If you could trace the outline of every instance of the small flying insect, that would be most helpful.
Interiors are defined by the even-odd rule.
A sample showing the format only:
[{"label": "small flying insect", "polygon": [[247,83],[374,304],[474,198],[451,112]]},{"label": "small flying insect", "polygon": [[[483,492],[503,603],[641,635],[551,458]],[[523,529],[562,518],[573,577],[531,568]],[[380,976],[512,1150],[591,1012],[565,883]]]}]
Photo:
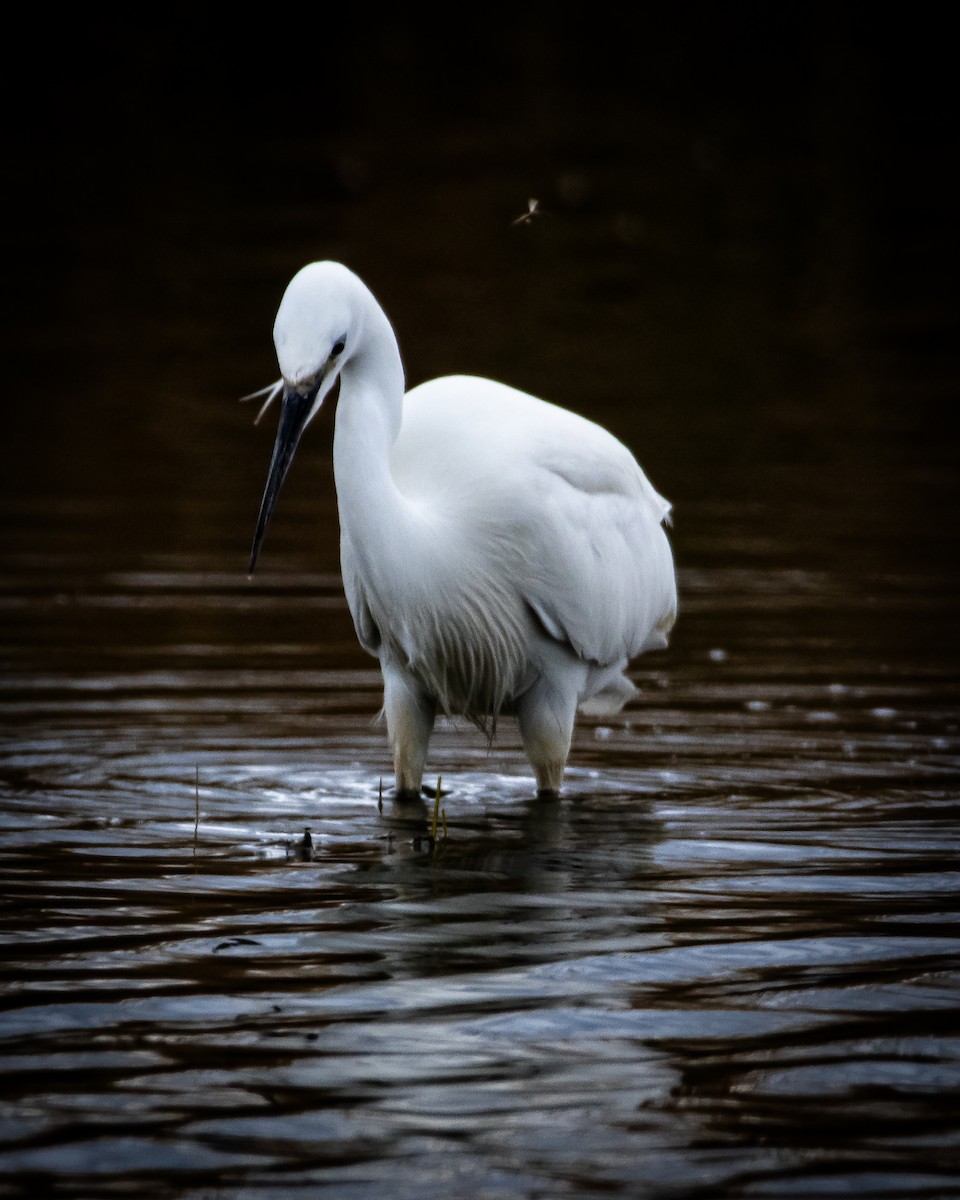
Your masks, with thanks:
[{"label": "small flying insect", "polygon": [[539,202],[535,197],[528,199],[528,206],[527,211],[522,214],[512,222],[513,225],[526,224],[530,223],[533,219],[542,215],[542,211],[539,206]]}]

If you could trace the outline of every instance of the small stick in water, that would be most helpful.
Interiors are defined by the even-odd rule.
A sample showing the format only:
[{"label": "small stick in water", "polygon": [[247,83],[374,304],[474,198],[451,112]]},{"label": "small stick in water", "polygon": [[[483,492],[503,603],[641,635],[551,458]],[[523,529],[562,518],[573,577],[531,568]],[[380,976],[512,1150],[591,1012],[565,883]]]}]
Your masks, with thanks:
[{"label": "small stick in water", "polygon": [[442,777],[438,775],[438,782],[436,790],[435,802],[433,816],[431,835],[434,842],[436,841],[438,818],[440,806]]}]

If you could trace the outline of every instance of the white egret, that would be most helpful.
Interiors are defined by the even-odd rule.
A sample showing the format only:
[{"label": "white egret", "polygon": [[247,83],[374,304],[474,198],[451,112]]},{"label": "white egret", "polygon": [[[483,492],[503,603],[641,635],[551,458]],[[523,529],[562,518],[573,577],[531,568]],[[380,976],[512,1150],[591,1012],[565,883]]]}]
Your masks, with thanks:
[{"label": "white egret", "polygon": [[559,793],[578,709],[594,714],[618,712],[637,691],[624,673],[631,658],[665,646],[678,609],[673,558],[664,527],[671,506],[656,492],[627,448],[603,428],[571,412],[492,380],[467,376],[440,377],[404,393],[404,375],[395,334],[378,302],[360,279],[342,264],[317,261],[297,272],[285,291],[275,320],[274,339],[282,379],[259,395],[282,396],[280,421],[252,548],[250,571],[254,568],[269,517],[303,431],[339,378],[333,457],[340,520],[342,579],[359,641],[380,662],[384,684],[384,707],[399,796],[419,795],[435,713],[463,714],[482,727],[494,730],[499,714],[514,715],[541,795]]}]

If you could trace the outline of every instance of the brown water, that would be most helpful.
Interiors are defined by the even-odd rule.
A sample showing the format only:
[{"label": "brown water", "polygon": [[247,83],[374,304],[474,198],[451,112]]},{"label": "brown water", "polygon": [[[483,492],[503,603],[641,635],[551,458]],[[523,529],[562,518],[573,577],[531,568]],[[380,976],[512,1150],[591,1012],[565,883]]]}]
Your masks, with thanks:
[{"label": "brown water", "polygon": [[[893,129],[910,186],[880,168],[889,110],[852,101],[839,75],[818,96],[758,110],[731,93],[719,104],[669,90],[665,66],[646,101],[590,91],[528,45],[492,93],[441,116],[412,88],[375,120],[367,110],[312,143],[302,128],[248,142],[224,129],[214,162],[202,137],[152,140],[108,187],[80,169],[70,208],[41,186],[32,195],[45,224],[14,271],[21,302],[5,335],[15,391],[3,452],[2,608],[0,1195],[254,1197],[960,1196],[960,725],[955,448],[946,420],[957,380],[949,301],[931,271],[948,226],[936,199],[940,149]],[[671,649],[636,663],[640,699],[615,721],[579,725],[563,802],[539,805],[509,722],[491,750],[470,727],[440,724],[430,766],[443,780],[446,833],[430,838],[431,810],[394,807],[376,664],[357,648],[338,578],[329,413],[303,444],[252,582],[244,569],[273,432],[234,398],[276,377],[269,329],[288,275],[319,255],[345,259],[370,281],[396,325],[411,383],[449,369],[485,372],[578,408],[622,435],[674,506],[682,614]],[[79,167],[91,149],[68,128],[57,168]],[[513,226],[529,195],[542,196],[543,219]],[[403,45],[383,59],[398,74],[417,54]]]}]

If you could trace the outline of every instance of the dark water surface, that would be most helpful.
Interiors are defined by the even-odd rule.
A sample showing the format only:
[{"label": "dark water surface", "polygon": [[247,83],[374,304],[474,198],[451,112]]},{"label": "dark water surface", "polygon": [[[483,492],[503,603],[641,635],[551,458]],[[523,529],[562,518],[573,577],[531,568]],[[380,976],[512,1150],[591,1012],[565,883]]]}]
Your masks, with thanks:
[{"label": "dark water surface", "polygon": [[[685,92],[651,50],[644,92],[604,92],[599,68],[573,79],[560,48],[476,49],[499,86],[438,115],[453,79],[338,118],[322,137],[286,127],[245,140],[225,124],[177,139],[166,126],[134,144],[108,188],[96,173],[122,138],[88,146],[77,127],[60,132],[60,167],[93,160],[69,207],[38,185],[31,213],[51,218],[13,267],[21,302],[4,337],[15,393],[3,449],[0,806],[0,1195],[253,1197],[960,1196],[960,717],[955,449],[947,418],[956,391],[954,305],[933,271],[947,244],[936,127],[892,123],[879,65],[862,46],[851,76],[829,65],[859,41],[798,45],[791,70],[754,68],[766,106],[746,94]],[[470,727],[440,723],[429,768],[445,792],[435,841],[432,809],[394,806],[376,663],[358,650],[339,581],[328,413],[304,442],[252,582],[244,568],[274,427],[234,400],[277,376],[269,335],[278,298],[293,270],[314,257],[342,257],[368,279],[395,322],[411,383],[449,369],[488,373],[567,404],[615,429],[675,506],[681,613],[672,648],[635,664],[640,696],[617,720],[580,723],[563,801],[539,804],[509,721],[491,749]],[[385,79],[420,66],[417,49],[382,39]],[[513,226],[531,194],[543,198],[544,218]]]}]

